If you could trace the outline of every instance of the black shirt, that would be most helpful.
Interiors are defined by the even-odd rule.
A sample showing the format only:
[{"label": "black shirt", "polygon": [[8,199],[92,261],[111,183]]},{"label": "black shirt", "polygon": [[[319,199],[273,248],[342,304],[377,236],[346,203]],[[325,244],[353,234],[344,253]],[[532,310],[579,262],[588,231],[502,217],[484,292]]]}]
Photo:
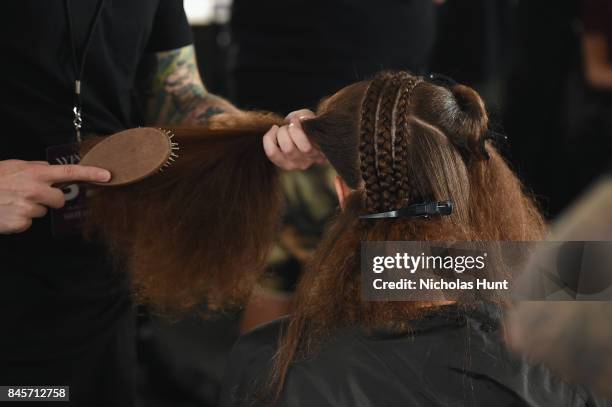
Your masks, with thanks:
[{"label": "black shirt", "polygon": [[[3,96],[0,115],[4,128],[0,143],[0,158],[44,159],[44,148],[49,145],[73,141],[72,114],[74,81],[75,79],[64,0],[7,0],[2,2],[0,17],[0,48],[4,54],[0,66],[0,84]],[[191,42],[190,30],[185,18],[181,0],[106,0],[100,22],[93,37],[83,76],[84,130],[103,134],[139,124],[132,97],[136,87],[137,71],[145,53],[179,48]],[[71,0],[70,4],[76,48],[80,60],[87,32],[99,0]]]},{"label": "black shirt", "polygon": [[[359,329],[337,330],[321,348],[306,359],[293,364],[288,373],[285,386],[277,406],[392,407],[440,407],[463,406],[486,407],[561,407],[568,406],[593,407],[601,404],[583,388],[566,384],[553,376],[543,366],[532,366],[510,354],[504,347],[500,333],[499,312],[495,307],[484,306],[479,309],[466,311],[449,305],[411,324],[412,334],[400,335],[381,332],[369,336]],[[267,325],[248,334],[239,341],[232,352],[222,391],[220,407],[259,406],[273,405],[264,396],[272,359],[277,348],[279,332],[284,321],[280,320]]]},{"label": "black shirt", "polygon": [[[15,370],[22,362],[66,359],[67,355],[87,349],[115,332],[118,323],[129,308],[126,279],[124,274],[114,272],[104,248],[99,244],[86,241],[78,235],[67,237],[52,237],[49,216],[39,220],[25,233],[0,237],[0,319],[5,327],[0,338],[0,366],[10,362]],[[0,4],[0,49],[3,54],[0,70],[0,122],[3,126],[0,138],[0,159],[44,160],[46,147],[75,141],[75,134],[72,126],[75,76],[64,0],[5,0]],[[98,26],[93,34],[82,80],[84,133],[107,134],[142,124],[134,96],[143,62],[155,52],[179,48],[191,43],[191,32],[184,13],[182,0],[105,0]],[[74,0],[69,3],[77,56],[82,54],[86,36],[99,0]],[[0,368],[0,374],[8,371]]]}]

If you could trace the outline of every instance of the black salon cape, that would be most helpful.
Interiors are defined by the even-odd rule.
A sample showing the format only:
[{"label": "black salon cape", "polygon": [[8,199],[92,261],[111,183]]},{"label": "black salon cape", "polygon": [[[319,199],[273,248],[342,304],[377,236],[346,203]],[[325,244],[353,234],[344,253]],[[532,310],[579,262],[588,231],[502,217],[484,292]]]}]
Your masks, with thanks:
[{"label": "black salon cape", "polygon": [[[78,234],[60,237],[52,235],[50,216],[34,220],[32,227],[24,233],[0,236],[0,385],[69,385],[71,402],[61,406],[114,406],[129,407],[133,401],[136,359],[133,305],[130,300],[126,274],[115,269],[102,245],[84,239]],[[3,0],[0,4],[0,48],[3,54],[0,69],[0,124],[0,159],[45,160],[45,148],[74,141],[75,137],[72,121],[73,93],[75,76],[64,0]],[[97,29],[93,35],[82,79],[84,133],[107,134],[141,124],[135,101],[140,64],[157,52],[181,47],[191,43],[191,35],[181,0],[106,0]],[[80,57],[99,0],[71,0],[70,7],[77,53]]]},{"label": "black salon cape", "polygon": [[291,367],[280,399],[274,404],[262,394],[262,384],[267,382],[271,358],[275,351],[280,327],[286,320],[280,320],[264,326],[243,337],[236,345],[231,355],[220,402],[221,407],[271,406],[304,407],[464,407],[517,407],[522,406],[537,407],[602,406],[607,404],[597,400],[581,387],[566,385],[540,366],[531,366],[509,354],[502,345],[495,309],[490,307],[464,312],[455,307],[448,307],[413,323],[414,333],[407,335],[394,336],[388,334],[366,335],[356,330],[337,332],[321,351]]}]

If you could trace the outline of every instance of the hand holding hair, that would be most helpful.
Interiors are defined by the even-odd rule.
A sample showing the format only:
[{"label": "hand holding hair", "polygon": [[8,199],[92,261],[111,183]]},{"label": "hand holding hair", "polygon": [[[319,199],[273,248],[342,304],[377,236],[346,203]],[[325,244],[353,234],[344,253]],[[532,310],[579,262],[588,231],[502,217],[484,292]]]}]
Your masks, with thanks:
[{"label": "hand holding hair", "polygon": [[60,208],[65,204],[64,194],[60,189],[53,186],[62,183],[79,181],[105,183],[111,178],[107,170],[90,166],[72,165],[50,165],[44,161],[0,160],[0,234],[20,233],[26,231],[31,225],[33,219],[43,217],[47,212],[47,207]]},{"label": "hand holding hair", "polygon": [[301,120],[314,118],[315,114],[311,111],[306,109],[291,112],[285,119],[288,123],[281,126],[274,125],[264,136],[263,141],[263,146],[267,156],[272,162],[280,168],[286,170],[304,170],[308,168],[313,164],[323,164],[327,162],[324,156],[318,147],[309,140],[302,126]]}]

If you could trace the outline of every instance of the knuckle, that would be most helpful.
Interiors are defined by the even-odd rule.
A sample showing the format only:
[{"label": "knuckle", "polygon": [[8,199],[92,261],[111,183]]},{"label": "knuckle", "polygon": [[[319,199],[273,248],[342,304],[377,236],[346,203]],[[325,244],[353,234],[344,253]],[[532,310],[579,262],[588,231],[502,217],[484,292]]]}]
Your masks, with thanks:
[{"label": "knuckle", "polygon": [[32,212],[32,205],[28,202],[23,202],[16,210],[17,215],[21,218],[29,218]]},{"label": "knuckle", "polygon": [[286,119],[290,120],[291,119],[295,117],[297,118],[304,117],[304,116],[309,117],[314,116],[314,114],[311,110],[307,109],[301,109],[293,111],[286,116]]},{"label": "knuckle", "polygon": [[290,137],[287,133],[285,133],[279,136],[279,145],[282,152],[286,154],[287,153],[292,152],[294,149],[294,144]]},{"label": "knuckle", "polygon": [[0,166],[10,168],[20,167],[24,165],[25,163],[24,161],[15,159],[10,159],[6,160],[0,161]]},{"label": "knuckle", "polygon": [[23,218],[31,219],[37,217],[39,211],[33,206],[30,207],[25,209],[23,214],[22,215]]},{"label": "knuckle", "polygon": [[22,187],[22,197],[26,199],[23,200],[33,200],[37,198],[38,193],[38,189],[34,184],[30,184]]},{"label": "knuckle", "polygon": [[303,110],[299,110],[297,113],[298,118],[301,119],[311,118],[315,116],[315,113],[312,111],[308,109],[301,109]]},{"label": "knuckle", "polygon": [[300,110],[296,110],[291,112],[284,118],[287,120],[291,120],[291,119],[299,114]]},{"label": "knuckle", "polygon": [[282,155],[279,150],[275,149],[268,152],[267,153],[268,157],[272,159],[278,159],[283,156]]},{"label": "knuckle", "polygon": [[288,132],[292,139],[298,138],[302,136],[302,132],[300,128],[296,126],[292,123],[287,128]]},{"label": "knuckle", "polygon": [[41,175],[41,171],[39,166],[33,165],[27,165],[24,169],[23,171],[31,178],[35,178]]},{"label": "knuckle", "polygon": [[62,169],[63,175],[68,178],[72,177],[76,175],[76,167],[71,165],[64,165]]},{"label": "knuckle", "polygon": [[13,206],[18,208],[25,207],[30,204],[30,202],[27,198],[23,197],[17,197],[12,203]]}]

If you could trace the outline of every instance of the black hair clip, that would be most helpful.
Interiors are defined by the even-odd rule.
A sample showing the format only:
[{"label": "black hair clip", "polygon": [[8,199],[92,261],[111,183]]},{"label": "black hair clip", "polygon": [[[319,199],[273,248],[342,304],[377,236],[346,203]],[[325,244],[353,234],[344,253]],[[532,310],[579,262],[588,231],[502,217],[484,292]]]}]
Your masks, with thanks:
[{"label": "black hair clip", "polygon": [[428,218],[434,216],[448,216],[452,214],[453,210],[453,201],[444,201],[442,202],[435,202],[419,204],[414,204],[397,210],[380,213],[369,214],[360,216],[360,219],[378,219],[401,218]]}]

